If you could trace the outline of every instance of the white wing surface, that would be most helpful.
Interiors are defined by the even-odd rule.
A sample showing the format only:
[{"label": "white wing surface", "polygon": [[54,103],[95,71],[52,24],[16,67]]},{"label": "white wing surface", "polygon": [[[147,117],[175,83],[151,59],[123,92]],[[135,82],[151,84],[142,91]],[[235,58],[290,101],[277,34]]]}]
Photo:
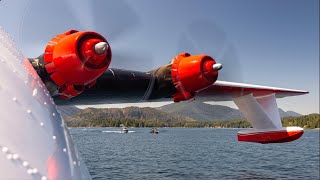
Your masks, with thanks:
[{"label": "white wing surface", "polygon": [[235,98],[246,95],[251,94],[255,97],[267,96],[273,94],[274,94],[276,98],[280,98],[292,96],[296,96],[305,94],[309,93],[307,91],[291,89],[282,88],[267,86],[263,86],[251,84],[239,83],[232,82],[222,81],[217,80],[214,84],[205,89],[200,91],[197,93],[196,98],[200,100],[211,101],[230,101],[234,98]]}]

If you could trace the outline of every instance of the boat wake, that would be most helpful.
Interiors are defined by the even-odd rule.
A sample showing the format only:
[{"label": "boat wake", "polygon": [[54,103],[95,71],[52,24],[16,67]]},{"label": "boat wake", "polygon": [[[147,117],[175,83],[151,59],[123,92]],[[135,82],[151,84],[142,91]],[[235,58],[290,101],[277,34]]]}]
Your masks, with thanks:
[{"label": "boat wake", "polygon": [[[121,131],[101,131],[104,133],[125,133],[127,132]],[[126,133],[134,133],[137,131],[129,131]]]}]

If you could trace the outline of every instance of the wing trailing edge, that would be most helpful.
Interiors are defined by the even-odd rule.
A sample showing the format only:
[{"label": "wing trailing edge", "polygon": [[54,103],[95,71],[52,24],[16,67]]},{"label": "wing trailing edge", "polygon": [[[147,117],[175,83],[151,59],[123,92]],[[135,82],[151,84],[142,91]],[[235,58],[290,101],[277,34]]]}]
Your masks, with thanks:
[{"label": "wing trailing edge", "polygon": [[267,86],[264,86],[249,84],[232,82],[222,81],[217,80],[214,84],[205,89],[202,90],[197,93],[196,98],[199,97],[198,98],[202,100],[215,101],[230,101],[234,98],[235,98],[246,95],[251,94],[255,97],[260,97],[269,95],[274,94],[276,98],[281,98],[290,96],[294,96],[301,95],[309,93],[309,92],[301,90],[290,89]]}]

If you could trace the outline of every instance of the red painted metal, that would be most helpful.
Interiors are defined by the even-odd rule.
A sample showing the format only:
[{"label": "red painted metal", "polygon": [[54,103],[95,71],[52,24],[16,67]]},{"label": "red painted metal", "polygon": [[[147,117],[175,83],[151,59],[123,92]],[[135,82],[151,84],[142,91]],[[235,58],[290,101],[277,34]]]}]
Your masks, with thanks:
[{"label": "red painted metal", "polygon": [[178,93],[174,94],[173,97],[174,102],[177,102],[190,99],[195,96],[196,92],[213,84],[217,80],[218,76],[218,71],[213,70],[212,65],[216,63],[212,57],[205,55],[200,55],[192,56],[188,53],[183,53],[175,57],[172,61],[172,65],[171,74],[173,82],[178,92]]},{"label": "red painted metal", "polygon": [[76,96],[82,93],[88,84],[90,88],[94,84],[96,79],[107,69],[111,61],[111,50],[109,44],[106,52],[102,54],[95,53],[94,49],[94,45],[100,42],[104,42],[108,43],[104,37],[97,33],[88,31],[80,32],[74,30],[70,30],[51,39],[46,48],[44,56],[45,66],[46,70],[49,74],[51,79],[59,86],[59,93],[61,97],[68,99]]},{"label": "red painted metal", "polygon": [[293,141],[300,138],[304,132],[302,129],[300,130],[290,130],[268,131],[263,132],[245,133],[238,133],[238,141],[240,141],[253,142],[266,144],[267,143],[280,143]]},{"label": "red painted metal", "polygon": [[105,67],[107,62],[105,60],[107,55],[106,53],[102,54],[101,55],[96,53],[93,47],[94,47],[94,45],[102,41],[100,40],[102,39],[86,39],[82,44],[80,50],[81,59],[87,67],[89,67],[92,69],[99,69]]}]

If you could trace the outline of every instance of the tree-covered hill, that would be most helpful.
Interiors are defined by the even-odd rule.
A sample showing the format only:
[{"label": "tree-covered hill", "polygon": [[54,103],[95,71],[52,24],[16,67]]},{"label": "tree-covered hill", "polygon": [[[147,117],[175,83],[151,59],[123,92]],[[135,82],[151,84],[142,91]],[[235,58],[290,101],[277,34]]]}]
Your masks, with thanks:
[{"label": "tree-covered hill", "polygon": [[[213,105],[198,101],[194,100],[196,101],[174,103],[163,106],[157,109],[161,111],[176,115],[180,115],[194,119],[199,120],[207,121],[218,120],[225,120],[244,119],[244,117],[241,112],[237,109],[231,108],[226,106],[218,105]],[[285,117],[290,116],[297,117],[302,116],[301,114],[291,111],[285,111],[279,108],[279,113],[280,117]]]},{"label": "tree-covered hill", "polygon": [[[125,108],[119,108],[101,109],[89,108],[81,110],[73,115],[63,117],[69,127],[118,127],[122,124],[131,127],[202,127],[225,128],[248,128],[252,126],[245,120],[217,120],[213,119],[210,121],[200,121],[180,115],[169,113],[164,112],[153,108],[148,108],[129,107]],[[288,117],[282,118],[282,123],[284,127],[289,126],[298,126],[302,127],[306,129],[310,129],[319,128],[319,114],[311,114],[306,116],[296,117]]]},{"label": "tree-covered hill", "polygon": [[286,117],[282,118],[282,122],[283,126],[287,127],[288,126],[298,126],[307,129],[311,129],[320,128],[320,119],[319,121],[320,114],[318,114],[314,113],[316,114],[311,114],[299,117]]},{"label": "tree-covered hill", "polygon": [[195,121],[193,119],[179,115],[175,115],[167,113],[151,108],[128,107],[126,108],[118,108],[102,109],[88,108],[81,110],[73,115],[69,116],[65,116],[64,118],[68,126],[76,127],[79,126],[89,126],[98,127],[119,126],[120,124],[124,124],[130,126],[144,127],[147,123],[149,127],[152,124],[162,126],[169,126],[176,123],[181,122],[186,122]]}]

